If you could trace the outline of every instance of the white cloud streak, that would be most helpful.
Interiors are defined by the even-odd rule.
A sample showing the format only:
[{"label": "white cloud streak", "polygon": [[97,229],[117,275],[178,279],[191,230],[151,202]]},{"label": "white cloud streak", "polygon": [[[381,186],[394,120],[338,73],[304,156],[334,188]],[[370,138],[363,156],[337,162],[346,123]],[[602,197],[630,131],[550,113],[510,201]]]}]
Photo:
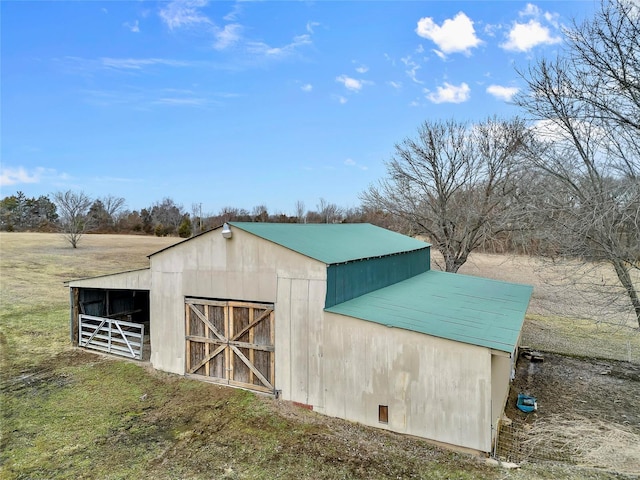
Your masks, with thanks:
[{"label": "white cloud streak", "polygon": [[238,24],[227,24],[224,28],[219,30],[215,33],[215,37],[214,48],[217,50],[223,50],[228,48],[238,43],[241,39],[242,26]]},{"label": "white cloud streak", "polygon": [[424,83],[417,78],[417,73],[421,66],[413,60],[410,55],[402,58],[401,59],[402,63],[407,67],[406,73],[412,81],[418,84]]},{"label": "white cloud streak", "polygon": [[133,33],[139,33],[140,31],[139,25],[139,21],[137,20],[136,19],[134,23],[126,22],[122,25],[127,28]]},{"label": "white cloud streak", "polygon": [[314,32],[315,27],[322,25],[318,22],[309,21],[306,25],[306,29],[308,33],[313,34]]},{"label": "white cloud streak", "polygon": [[195,65],[191,62],[181,61],[169,59],[155,58],[138,59],[128,58],[114,58],[104,57],[100,59],[101,65],[106,68],[121,70],[141,70],[145,67],[159,65],[173,67],[189,67]]},{"label": "white cloud streak", "polygon": [[302,34],[293,38],[292,42],[282,47],[272,47],[265,43],[261,42],[247,42],[247,48],[250,53],[267,57],[268,58],[284,58],[289,56],[296,52],[296,50],[304,46],[309,45],[312,43],[310,36],[306,34]]},{"label": "white cloud streak", "polygon": [[364,171],[368,170],[368,167],[357,163],[356,161],[350,158],[348,158],[344,161],[344,165],[348,167],[352,167],[357,168]]},{"label": "white cloud streak", "polygon": [[25,184],[34,184],[41,183],[46,177],[56,177],[60,179],[68,178],[66,174],[59,174],[53,169],[41,167],[37,167],[33,169],[28,169],[24,167],[8,167],[0,166],[0,186],[11,186]]},{"label": "white cloud streak", "polygon": [[160,10],[159,15],[162,20],[168,27],[171,30],[184,27],[191,27],[200,24],[212,24],[211,20],[205,15],[198,10],[207,5],[209,0],[174,0]]}]

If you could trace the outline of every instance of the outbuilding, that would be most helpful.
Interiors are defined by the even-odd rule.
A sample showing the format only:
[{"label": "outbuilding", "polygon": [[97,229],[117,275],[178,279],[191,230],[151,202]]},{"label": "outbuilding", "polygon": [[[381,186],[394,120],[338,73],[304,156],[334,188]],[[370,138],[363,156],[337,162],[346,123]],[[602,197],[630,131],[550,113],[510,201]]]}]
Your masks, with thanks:
[{"label": "outbuilding", "polygon": [[234,222],[191,238],[150,255],[150,268],[70,282],[72,340],[77,345],[148,360],[156,369],[271,394],[320,413],[423,438],[459,448],[479,452],[490,452],[507,397],[522,325],[532,290],[529,286],[430,270],[430,244],[368,224],[279,224]]}]

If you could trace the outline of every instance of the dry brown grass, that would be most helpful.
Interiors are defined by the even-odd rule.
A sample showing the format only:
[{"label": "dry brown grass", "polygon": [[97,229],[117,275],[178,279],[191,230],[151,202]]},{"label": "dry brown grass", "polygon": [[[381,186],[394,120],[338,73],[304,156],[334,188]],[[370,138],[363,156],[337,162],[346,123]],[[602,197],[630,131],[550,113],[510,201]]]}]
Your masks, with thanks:
[{"label": "dry brown grass", "polygon": [[[616,283],[615,274],[610,266],[593,264],[582,265],[574,262],[552,262],[527,256],[474,253],[459,273],[512,282],[530,284],[534,289],[522,335],[522,344],[547,351],[581,356],[607,358],[640,363],[640,332],[624,292]],[[634,271],[636,285],[640,288],[640,275]],[[439,260],[439,254],[435,252],[432,259],[434,266]]]},{"label": "dry brown grass", "polygon": [[524,443],[525,448],[531,451],[537,451],[539,456],[541,451],[548,451],[548,458],[553,458],[560,451],[566,454],[576,463],[583,466],[603,468],[623,473],[632,474],[640,472],[640,435],[621,425],[577,415],[566,415],[556,414],[537,421],[533,423],[527,433],[528,438]]},{"label": "dry brown grass", "polygon": [[86,235],[81,238],[78,249],[71,248],[68,242],[60,234],[38,233],[14,233],[0,232],[0,304],[4,308],[16,304],[54,305],[68,302],[68,291],[64,286],[64,282],[74,279],[146,267],[150,265],[147,256],[180,240],[174,237],[161,237],[122,235]]}]

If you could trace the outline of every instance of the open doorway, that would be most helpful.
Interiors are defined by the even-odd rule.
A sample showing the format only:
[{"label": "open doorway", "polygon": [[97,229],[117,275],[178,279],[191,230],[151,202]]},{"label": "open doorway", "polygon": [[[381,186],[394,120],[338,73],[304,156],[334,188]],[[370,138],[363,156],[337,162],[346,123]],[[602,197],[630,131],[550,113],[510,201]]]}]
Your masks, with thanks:
[{"label": "open doorway", "polygon": [[71,329],[72,341],[74,345],[116,355],[147,361],[150,357],[150,322],[149,291],[142,290],[71,288]]}]

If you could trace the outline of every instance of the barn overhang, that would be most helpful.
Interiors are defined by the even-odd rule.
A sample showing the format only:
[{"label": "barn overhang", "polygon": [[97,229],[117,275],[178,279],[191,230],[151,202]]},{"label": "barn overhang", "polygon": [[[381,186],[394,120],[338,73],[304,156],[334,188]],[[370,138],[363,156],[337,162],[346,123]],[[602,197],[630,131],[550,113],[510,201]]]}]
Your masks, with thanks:
[{"label": "barn overhang", "polygon": [[150,290],[151,286],[151,276],[149,268],[144,268],[111,274],[73,280],[65,283],[67,287],[76,288],[118,289],[121,290]]},{"label": "barn overhang", "polygon": [[[145,354],[145,343],[148,350],[148,336],[150,328],[150,299],[151,277],[149,268],[141,269],[94,277],[73,280],[66,283],[70,290],[70,338],[73,345],[86,347],[139,359],[148,358],[148,351]],[[133,333],[125,333],[136,331],[139,338],[132,339]]]},{"label": "barn overhang", "polygon": [[431,270],[403,281],[335,305],[324,310],[385,325],[488,348],[511,355],[515,352],[532,292],[531,286]]}]

